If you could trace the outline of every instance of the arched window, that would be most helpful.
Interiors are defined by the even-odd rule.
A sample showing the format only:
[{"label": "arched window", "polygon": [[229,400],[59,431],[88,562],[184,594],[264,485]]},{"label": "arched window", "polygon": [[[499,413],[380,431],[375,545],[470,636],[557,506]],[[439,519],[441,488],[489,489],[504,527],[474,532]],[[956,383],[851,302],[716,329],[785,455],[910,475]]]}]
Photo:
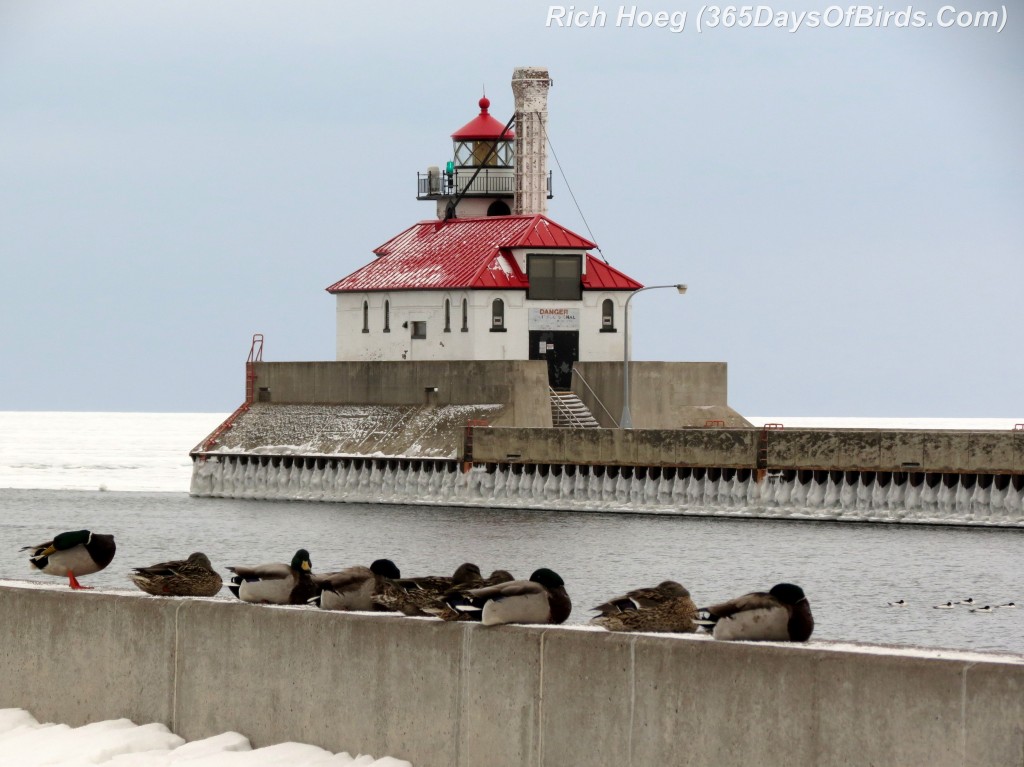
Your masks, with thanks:
[{"label": "arched window", "polygon": [[461,332],[468,332],[468,299],[464,298],[461,305],[462,309],[462,317]]},{"label": "arched window", "polygon": [[504,321],[504,303],[502,299],[497,298],[492,301],[492,323],[491,332],[505,332]]},{"label": "arched window", "polygon": [[362,307],[362,318],[363,322],[362,333],[369,333],[369,311],[368,302],[364,300]]},{"label": "arched window", "polygon": [[446,298],[444,304],[444,333],[451,333],[451,303],[450,299]]},{"label": "arched window", "polygon": [[390,301],[385,299],[384,306],[384,323],[383,332],[390,333]]},{"label": "arched window", "polygon": [[614,302],[610,299],[605,299],[602,303],[602,313],[601,332],[616,332],[614,324]]}]

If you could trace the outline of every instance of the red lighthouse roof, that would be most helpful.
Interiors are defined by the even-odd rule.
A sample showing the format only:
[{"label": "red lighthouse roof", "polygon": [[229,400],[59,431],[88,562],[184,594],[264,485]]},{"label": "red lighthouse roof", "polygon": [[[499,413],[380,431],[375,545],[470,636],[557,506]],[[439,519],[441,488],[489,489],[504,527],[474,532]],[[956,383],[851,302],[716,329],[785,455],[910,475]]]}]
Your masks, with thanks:
[{"label": "red lighthouse roof", "polygon": [[[589,250],[597,245],[542,215],[458,219],[419,222],[375,249],[377,259],[327,288],[329,293],[381,291],[449,289],[528,289],[527,275],[519,268],[511,249]],[[583,289],[636,290],[643,285],[587,253]]]},{"label": "red lighthouse roof", "polygon": [[452,139],[457,141],[478,140],[494,140],[500,138],[504,140],[513,140],[514,132],[511,128],[502,135],[505,126],[487,112],[491,102],[484,96],[479,100],[480,114],[475,118],[451,135]]}]

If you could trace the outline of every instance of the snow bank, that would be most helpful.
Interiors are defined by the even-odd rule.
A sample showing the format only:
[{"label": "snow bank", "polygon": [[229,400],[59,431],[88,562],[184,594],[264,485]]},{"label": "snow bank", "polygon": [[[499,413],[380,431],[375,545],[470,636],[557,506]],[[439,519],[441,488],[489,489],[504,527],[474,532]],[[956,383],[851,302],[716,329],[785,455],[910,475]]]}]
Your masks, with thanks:
[{"label": "snow bank", "polygon": [[24,709],[0,709],[0,767],[84,767],[88,765],[109,765],[113,767],[168,767],[172,765],[186,765],[190,767],[412,767],[409,762],[389,757],[377,759],[368,755],[353,757],[345,752],[334,754],[312,745],[297,743],[283,743],[253,750],[247,737],[234,732],[227,732],[201,740],[188,743],[159,723],[137,725],[126,719],[104,721],[73,728],[63,724],[40,723]]}]

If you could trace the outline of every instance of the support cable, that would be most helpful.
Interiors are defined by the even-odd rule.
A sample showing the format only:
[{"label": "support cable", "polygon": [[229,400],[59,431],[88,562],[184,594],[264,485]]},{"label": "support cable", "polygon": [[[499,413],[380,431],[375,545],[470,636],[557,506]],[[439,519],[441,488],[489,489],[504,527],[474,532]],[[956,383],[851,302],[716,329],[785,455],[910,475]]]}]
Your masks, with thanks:
[{"label": "support cable", "polygon": [[[572,200],[586,228],[591,240],[597,242],[589,225],[573,192],[556,154],[555,150],[546,130],[546,126],[542,122],[542,127],[544,131],[545,140],[550,150]],[[610,263],[604,255],[600,247],[596,245],[595,249],[599,254],[604,262],[610,265]]]}]

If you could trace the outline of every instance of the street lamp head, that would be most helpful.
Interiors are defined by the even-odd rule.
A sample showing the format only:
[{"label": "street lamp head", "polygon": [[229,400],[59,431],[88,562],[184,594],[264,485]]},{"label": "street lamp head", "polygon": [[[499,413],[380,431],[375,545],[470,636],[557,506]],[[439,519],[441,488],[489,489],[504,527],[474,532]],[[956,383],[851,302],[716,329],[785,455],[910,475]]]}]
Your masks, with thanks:
[{"label": "street lamp head", "polygon": [[679,294],[684,294],[687,292],[688,286],[685,284],[677,284],[675,286]]}]

